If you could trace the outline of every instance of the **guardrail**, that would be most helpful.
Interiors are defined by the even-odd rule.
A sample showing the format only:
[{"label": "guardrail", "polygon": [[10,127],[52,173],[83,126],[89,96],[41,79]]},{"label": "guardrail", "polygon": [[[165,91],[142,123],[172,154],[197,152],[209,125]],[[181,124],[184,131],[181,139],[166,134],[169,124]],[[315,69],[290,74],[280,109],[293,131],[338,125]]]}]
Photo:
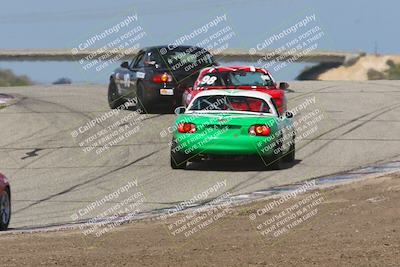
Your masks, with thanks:
[{"label": "guardrail", "polygon": [[[226,49],[221,52],[215,53],[211,49],[211,53],[215,54],[216,58],[220,61],[226,62],[239,61],[248,61],[252,62],[261,59],[268,61],[273,60],[282,61],[290,58],[292,62],[311,62],[318,63],[322,62],[343,63],[351,59],[356,58],[364,54],[363,52],[344,52],[324,51],[314,50],[310,52],[302,51],[294,53],[290,53],[289,51],[281,51],[277,53],[274,49],[268,49],[256,51],[250,55],[249,49]],[[107,55],[111,57],[122,55],[121,60],[125,59],[130,60],[140,50],[136,49],[132,49],[106,50],[100,51],[97,49],[86,49],[83,51],[77,51],[74,53],[69,49],[0,49],[0,61],[75,61],[92,56],[94,60],[99,57]]]}]

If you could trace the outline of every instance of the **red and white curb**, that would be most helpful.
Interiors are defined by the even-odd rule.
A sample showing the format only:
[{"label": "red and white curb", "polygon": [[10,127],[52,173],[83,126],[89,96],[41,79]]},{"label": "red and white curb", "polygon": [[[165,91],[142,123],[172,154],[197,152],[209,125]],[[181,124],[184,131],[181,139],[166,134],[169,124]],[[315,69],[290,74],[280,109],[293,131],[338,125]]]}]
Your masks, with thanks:
[{"label": "red and white curb", "polygon": [[[275,198],[280,196],[297,190],[306,184],[311,182],[317,186],[310,191],[317,189],[325,188],[347,183],[355,182],[359,180],[374,178],[384,175],[386,175],[400,171],[400,161],[393,161],[389,162],[358,168],[352,170],[315,178],[297,183],[279,186],[253,192],[247,194],[235,195],[231,196],[227,199],[212,204],[208,203],[197,203],[178,212],[173,212],[173,214],[188,212],[208,204],[211,209],[213,205],[221,205],[223,201],[228,201],[232,207],[250,203],[250,202],[264,200],[271,198]],[[60,224],[16,228],[0,233],[1,234],[35,233],[36,232],[49,232],[80,228],[79,226],[88,223],[90,219],[73,222],[67,222]],[[169,217],[171,208],[165,208],[160,210],[156,210],[139,213],[123,224],[140,220],[162,220]],[[110,221],[118,221],[122,216],[111,218],[102,218],[105,220]]]}]

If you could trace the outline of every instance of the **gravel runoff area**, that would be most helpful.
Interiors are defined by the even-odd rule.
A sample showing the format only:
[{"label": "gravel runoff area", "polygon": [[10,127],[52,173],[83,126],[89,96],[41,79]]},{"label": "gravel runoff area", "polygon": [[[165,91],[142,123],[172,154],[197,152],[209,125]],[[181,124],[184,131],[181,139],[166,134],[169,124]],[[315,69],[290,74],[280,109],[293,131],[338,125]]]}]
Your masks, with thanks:
[{"label": "gravel runoff area", "polygon": [[[174,215],[163,220],[146,220],[119,226],[100,236],[84,235],[80,229],[55,232],[14,234],[0,234],[2,249],[0,253],[2,266],[141,266],[398,266],[400,259],[400,227],[399,223],[400,205],[400,173],[393,173],[385,176],[371,177],[355,182],[322,189],[311,189],[293,196],[285,194],[278,198],[270,199],[232,208],[225,206],[194,214],[190,213]],[[203,218],[204,214],[208,215],[203,221],[202,227],[197,227],[198,232],[193,230],[195,218]],[[192,228],[177,232],[176,228],[190,221]],[[208,218],[215,218],[208,224],[203,222]],[[188,219],[188,214],[194,215]]]}]

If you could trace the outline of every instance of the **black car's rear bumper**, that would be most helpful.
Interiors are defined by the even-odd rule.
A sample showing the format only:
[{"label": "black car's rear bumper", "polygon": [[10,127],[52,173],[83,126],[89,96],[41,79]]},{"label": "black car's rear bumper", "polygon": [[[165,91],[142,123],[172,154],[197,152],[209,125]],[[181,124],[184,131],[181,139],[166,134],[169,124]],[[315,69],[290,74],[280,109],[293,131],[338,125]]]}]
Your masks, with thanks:
[{"label": "black car's rear bumper", "polygon": [[[184,93],[185,88],[182,88],[180,85],[171,83],[163,84],[158,84],[148,81],[143,81],[144,89],[143,96],[146,100],[146,102],[153,104],[175,103],[180,104],[182,99],[183,91]],[[162,89],[173,89],[173,95],[165,95],[160,93],[161,88]]]}]

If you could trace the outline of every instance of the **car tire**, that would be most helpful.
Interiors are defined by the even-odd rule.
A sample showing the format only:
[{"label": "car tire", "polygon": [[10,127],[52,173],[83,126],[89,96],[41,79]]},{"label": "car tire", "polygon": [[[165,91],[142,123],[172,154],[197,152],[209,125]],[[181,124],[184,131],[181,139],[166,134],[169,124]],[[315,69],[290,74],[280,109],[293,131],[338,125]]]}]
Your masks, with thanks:
[{"label": "car tire", "polygon": [[0,231],[7,230],[10,221],[11,215],[11,197],[9,189],[8,188],[1,193],[0,194]]},{"label": "car tire", "polygon": [[144,92],[145,92],[145,88],[142,82],[138,82],[137,85],[137,107],[138,111],[140,108],[142,114],[143,113],[150,113],[150,110],[149,101],[150,100],[146,99]]},{"label": "car tire", "polygon": [[122,105],[126,102],[124,98],[123,97],[119,95],[117,85],[114,80],[110,80],[110,83],[108,89],[108,99],[109,107],[112,109],[116,109]]},{"label": "car tire", "polygon": [[294,162],[295,158],[295,141],[293,137],[292,142],[292,144],[290,146],[289,152],[286,153],[283,158],[285,162],[289,162],[290,163]]},{"label": "car tire", "polygon": [[186,169],[188,158],[185,154],[179,151],[176,151],[177,147],[177,144],[175,140],[173,140],[171,145],[170,160],[170,164],[172,169]]},{"label": "car tire", "polygon": [[283,160],[281,152],[279,156],[277,155],[272,158],[272,163],[271,161],[270,168],[273,170],[280,170],[284,168],[283,164]]},{"label": "car tire", "polygon": [[[284,168],[283,163],[284,163],[283,161],[282,142],[282,137],[279,137],[276,142],[274,147],[273,156],[270,158],[271,162],[269,165],[272,170],[280,170]],[[276,154],[275,152],[278,148],[279,150]]]}]

